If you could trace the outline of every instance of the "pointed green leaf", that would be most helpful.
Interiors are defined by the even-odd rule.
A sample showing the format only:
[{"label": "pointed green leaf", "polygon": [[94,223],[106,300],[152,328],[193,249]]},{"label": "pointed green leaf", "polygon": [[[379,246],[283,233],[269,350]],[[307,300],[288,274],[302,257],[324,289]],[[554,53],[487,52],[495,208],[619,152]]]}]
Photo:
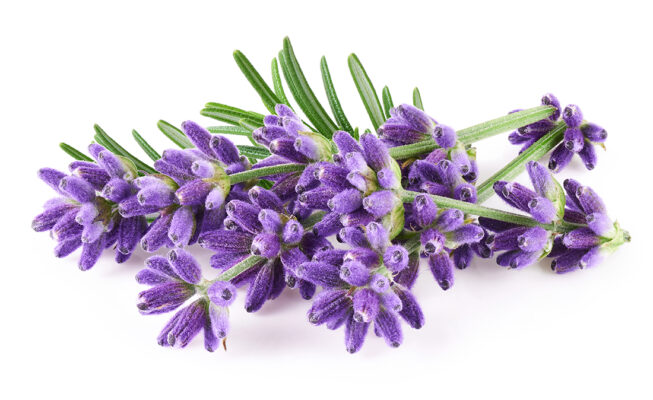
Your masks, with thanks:
[{"label": "pointed green leaf", "polygon": [[297,60],[289,39],[286,37],[283,44],[283,56],[280,60],[282,65],[282,70],[287,81],[292,94],[302,110],[306,115],[310,122],[314,124],[318,131],[326,137],[331,138],[332,134],[338,129],[316,97],[309,85]]},{"label": "pointed green leaf", "polygon": [[128,159],[133,162],[136,167],[140,170],[150,173],[155,173],[156,171],[150,166],[140,160],[134,156],[130,153],[107,134],[99,125],[95,124],[94,128],[96,132],[96,140],[99,136],[104,143],[109,145],[108,149],[118,155],[120,155]]},{"label": "pointed green leaf", "polygon": [[239,150],[240,154],[245,156],[249,158],[260,159],[264,159],[272,154],[266,149],[261,147],[257,147],[245,145],[236,145]]},{"label": "pointed green leaf", "polygon": [[201,115],[234,125],[239,126],[239,121],[242,119],[251,119],[257,121],[261,127],[263,124],[264,115],[255,112],[247,111],[235,107],[213,102],[209,102],[201,112]]},{"label": "pointed green leaf", "polygon": [[158,161],[161,157],[152,146],[147,143],[144,139],[136,130],[132,130],[132,134],[136,142],[152,161]]},{"label": "pointed green leaf", "polygon": [[326,59],[323,55],[320,63],[324,86],[331,110],[334,115],[340,129],[353,134],[353,130],[343,110],[335,90]]},{"label": "pointed green leaf", "polygon": [[260,96],[262,101],[269,112],[274,113],[274,107],[281,102],[281,101],[264,80],[244,54],[237,49],[233,54],[235,60],[238,66],[247,79]]},{"label": "pointed green leaf", "polygon": [[206,128],[210,133],[218,134],[231,135],[242,136],[247,137],[250,142],[255,146],[259,146],[253,139],[252,134],[252,130],[239,126],[211,126]]},{"label": "pointed green leaf", "polygon": [[371,81],[361,63],[356,55],[352,53],[348,58],[348,62],[351,74],[367,112],[374,127],[375,131],[385,122],[385,118],[379,99]]},{"label": "pointed green leaf", "polygon": [[383,90],[382,91],[382,98],[385,116],[386,120],[390,118],[390,109],[394,107],[390,91],[388,87],[389,86],[384,86]]},{"label": "pointed green leaf", "polygon": [[94,160],[73,147],[63,142],[59,144],[60,148],[74,159],[77,160],[93,162]]},{"label": "pointed green leaf", "polygon": [[262,124],[258,123],[259,122],[248,118],[244,118],[240,120],[239,121],[239,125],[244,129],[246,129],[252,132],[262,126]]},{"label": "pointed green leaf", "polygon": [[272,58],[271,70],[273,82],[274,90],[277,96],[282,103],[287,105],[287,106],[291,107],[289,102],[285,94],[283,87],[282,79],[280,74],[279,69],[278,63],[276,58]]},{"label": "pointed green leaf", "polygon": [[195,146],[192,143],[181,130],[169,123],[163,120],[158,120],[157,126],[161,132],[173,142],[181,148],[191,148]]},{"label": "pointed green leaf", "polygon": [[422,110],[424,110],[424,107],[422,101],[421,95],[419,90],[416,86],[413,91],[413,105],[418,108]]}]

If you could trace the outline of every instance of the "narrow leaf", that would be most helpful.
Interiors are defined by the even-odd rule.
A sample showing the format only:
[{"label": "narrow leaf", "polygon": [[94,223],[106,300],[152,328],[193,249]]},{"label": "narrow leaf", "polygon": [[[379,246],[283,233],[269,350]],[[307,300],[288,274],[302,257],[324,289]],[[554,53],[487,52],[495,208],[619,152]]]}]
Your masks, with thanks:
[{"label": "narrow leaf", "polygon": [[252,132],[262,126],[258,121],[247,118],[242,118],[244,119],[239,120],[239,125],[244,129],[248,130]]},{"label": "narrow leaf", "polygon": [[157,126],[161,132],[173,142],[177,145],[182,148],[190,148],[194,147],[192,143],[185,135],[182,131],[171,124],[163,120],[158,120]]},{"label": "narrow leaf", "polygon": [[96,132],[96,139],[99,135],[105,142],[105,143],[110,144],[109,150],[129,159],[134,163],[137,168],[143,171],[150,173],[155,173],[156,171],[150,166],[140,160],[134,156],[130,153],[107,134],[99,125],[95,124],[94,128]]},{"label": "narrow leaf", "polygon": [[271,69],[273,82],[274,90],[278,98],[282,103],[288,105],[290,108],[290,104],[285,94],[283,87],[282,79],[280,74],[279,69],[278,63],[276,58],[272,58]]},{"label": "narrow leaf", "polygon": [[388,119],[391,117],[390,114],[390,109],[394,107],[390,91],[388,87],[389,86],[384,86],[383,90],[382,91],[382,98],[385,115],[385,118]]},{"label": "narrow leaf", "polygon": [[283,57],[281,60],[284,75],[289,84],[293,96],[310,121],[314,124],[318,131],[327,138],[331,138],[333,132],[338,129],[316,97],[309,85],[297,60],[289,39],[286,37],[283,44]]},{"label": "narrow leaf", "polygon": [[238,50],[236,50],[233,55],[236,62],[241,71],[259,95],[263,103],[270,113],[274,113],[274,107],[281,102],[281,101],[264,80],[244,54]]},{"label": "narrow leaf", "polygon": [[136,130],[132,130],[132,134],[136,142],[152,161],[158,161],[161,157],[155,149],[150,145],[145,140]]},{"label": "narrow leaf", "polygon": [[327,63],[326,58],[323,56],[320,64],[324,86],[330,107],[338,125],[341,130],[353,133],[353,130],[343,110],[336,93],[330,73]]},{"label": "narrow leaf", "polygon": [[247,137],[252,144],[256,146],[258,145],[253,139],[252,134],[252,130],[250,130],[240,126],[211,126],[206,128],[210,133],[218,134],[231,135]]},{"label": "narrow leaf", "polygon": [[370,79],[358,58],[353,52],[348,58],[348,62],[352,77],[361,97],[363,103],[374,127],[375,131],[385,122],[384,114],[376,92]]},{"label": "narrow leaf", "polygon": [[418,108],[422,110],[424,110],[424,109],[420,92],[418,88],[416,86],[413,91],[413,105]]},{"label": "narrow leaf", "polygon": [[266,149],[261,147],[257,147],[245,145],[236,145],[239,150],[240,154],[245,156],[249,158],[264,159],[272,154]]},{"label": "narrow leaf", "polygon": [[209,102],[201,112],[202,115],[227,123],[238,126],[241,119],[251,119],[257,121],[262,127],[264,115],[255,112],[247,111],[235,107],[213,102]]},{"label": "narrow leaf", "polygon": [[60,148],[74,159],[77,160],[86,161],[90,161],[90,162],[94,161],[93,159],[87,156],[80,151],[69,145],[63,142],[59,144]]}]

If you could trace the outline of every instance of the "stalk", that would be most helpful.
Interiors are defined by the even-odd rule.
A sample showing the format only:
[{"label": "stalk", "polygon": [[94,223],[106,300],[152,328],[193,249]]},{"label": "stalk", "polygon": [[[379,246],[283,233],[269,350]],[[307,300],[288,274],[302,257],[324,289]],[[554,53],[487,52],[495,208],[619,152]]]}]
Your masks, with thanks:
[{"label": "stalk", "polygon": [[[464,144],[470,144],[495,135],[522,127],[546,118],[554,112],[555,108],[551,106],[538,106],[532,108],[513,113],[497,118],[457,131],[458,140]],[[406,159],[423,154],[428,153],[439,147],[432,138],[417,143],[396,147],[389,149],[391,156],[396,159]]]},{"label": "stalk", "polygon": [[[458,209],[467,214],[485,217],[510,223],[526,226],[540,226],[547,230],[561,233],[568,232],[581,226],[563,221],[549,224],[542,224],[530,217],[510,212],[508,212],[475,204],[435,195],[429,195],[438,207]],[[401,198],[404,203],[412,202],[417,195],[425,193],[403,190],[400,193]]]},{"label": "stalk", "polygon": [[479,185],[477,189],[477,203],[481,203],[485,201],[494,194],[493,186],[496,181],[503,180],[510,181],[517,177],[525,168],[525,164],[530,161],[536,161],[546,154],[558,145],[563,139],[566,126],[563,122],[559,122],[552,130],[511,161],[505,166]]}]

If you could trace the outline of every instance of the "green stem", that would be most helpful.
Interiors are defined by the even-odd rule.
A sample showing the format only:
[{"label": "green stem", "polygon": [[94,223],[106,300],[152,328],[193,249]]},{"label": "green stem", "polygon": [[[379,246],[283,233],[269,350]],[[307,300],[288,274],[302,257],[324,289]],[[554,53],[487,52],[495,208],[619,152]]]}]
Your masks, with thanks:
[{"label": "green stem", "polygon": [[289,163],[287,164],[282,164],[254,169],[249,170],[229,175],[230,183],[233,184],[244,182],[251,179],[285,173],[301,171],[307,166],[303,164]]},{"label": "green stem", "polygon": [[[457,131],[459,141],[465,144],[470,144],[498,134],[525,126],[543,119],[551,115],[555,109],[551,106],[539,106],[510,114],[497,118]],[[430,152],[439,147],[432,138],[426,140],[408,145],[395,147],[390,149],[391,156],[396,159],[405,159]]]},{"label": "green stem", "polygon": [[234,278],[245,271],[253,267],[266,259],[263,257],[254,255],[250,255],[242,261],[233,266],[210,282],[221,281],[228,281]]},{"label": "green stem", "polygon": [[530,161],[536,161],[553,149],[563,140],[564,133],[566,125],[562,122],[559,122],[556,127],[511,161],[505,166],[479,185],[477,189],[477,203],[482,203],[492,196],[494,193],[493,187],[494,183],[500,180],[511,180],[517,177],[525,168],[526,163]]},{"label": "green stem", "polygon": [[[557,223],[547,224],[541,224],[532,218],[522,215],[483,206],[477,204],[469,203],[445,197],[434,195],[429,195],[438,206],[444,208],[453,208],[458,209],[467,214],[485,217],[510,223],[526,226],[540,226],[550,231],[561,232],[567,232],[576,228],[580,225],[570,223],[563,221]],[[416,196],[424,193],[402,190],[401,195],[402,201],[405,203],[413,201]]]}]

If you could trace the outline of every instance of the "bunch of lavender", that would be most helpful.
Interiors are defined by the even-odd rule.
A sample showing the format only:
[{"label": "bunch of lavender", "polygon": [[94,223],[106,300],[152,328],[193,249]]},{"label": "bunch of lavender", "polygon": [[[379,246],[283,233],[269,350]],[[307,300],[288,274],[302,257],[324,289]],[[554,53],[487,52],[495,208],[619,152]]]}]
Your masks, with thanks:
[{"label": "bunch of lavender", "polygon": [[[288,38],[280,55],[282,74],[298,106],[294,110],[286,97],[276,58],[272,62],[273,90],[240,51],[234,54],[237,63],[260,97],[269,114],[265,115],[217,103],[207,103],[201,114],[230,125],[205,127],[187,120],[180,129],[161,120],[158,126],[179,148],[158,153],[134,130],[136,141],[153,162],[153,168],[135,157],[98,127],[88,156],[63,143],[62,148],[74,158],[70,176],[52,169],[40,169],[39,176],[59,194],[31,224],[36,231],[50,231],[57,243],[55,254],[61,258],[83,246],[80,268],[88,269],[96,263],[103,249],[116,245],[116,261],[125,262],[140,243],[145,252],[170,247],[167,257],[153,255],[136,277],[138,282],[152,287],[139,294],[138,308],[142,314],[158,314],[178,310],[157,338],[160,345],[184,347],[203,330],[206,349],[213,352],[228,334],[228,310],[241,286],[247,286],[244,304],[247,312],[256,312],[288,288],[297,288],[302,299],[314,299],[308,311],[308,322],[335,330],[344,326],[346,350],[353,353],[361,349],[370,328],[393,348],[403,343],[401,320],[417,330],[425,324],[425,316],[412,290],[422,264],[427,265],[439,286],[447,291],[454,283],[454,268],[465,269],[475,257],[496,257],[497,264],[517,270],[548,256],[553,258],[552,268],[557,274],[596,265],[603,256],[631,239],[626,231],[608,217],[605,206],[593,190],[569,178],[562,187],[538,160],[552,151],[548,168],[559,172],[577,152],[589,170],[597,163],[593,143],[602,143],[608,135],[597,125],[585,122],[577,105],[562,109],[554,95],[544,95],[541,106],[519,111],[457,131],[425,114],[419,89],[414,91],[412,104],[394,106],[388,87],[383,88],[381,103],[367,74],[355,54],[348,59],[353,78],[374,129],[361,134],[350,123],[340,105],[325,58],[322,62],[322,75],[334,120],[316,98],[299,65]],[[479,184],[474,142],[511,130],[510,142],[524,145],[518,157]],[[213,279],[203,279],[199,262],[188,251],[197,244],[214,252],[209,263],[217,272]],[[480,204],[495,193],[521,214],[485,207]],[[511,181],[526,168],[534,189]],[[252,145],[236,145],[223,135],[239,135],[248,138]]]}]

